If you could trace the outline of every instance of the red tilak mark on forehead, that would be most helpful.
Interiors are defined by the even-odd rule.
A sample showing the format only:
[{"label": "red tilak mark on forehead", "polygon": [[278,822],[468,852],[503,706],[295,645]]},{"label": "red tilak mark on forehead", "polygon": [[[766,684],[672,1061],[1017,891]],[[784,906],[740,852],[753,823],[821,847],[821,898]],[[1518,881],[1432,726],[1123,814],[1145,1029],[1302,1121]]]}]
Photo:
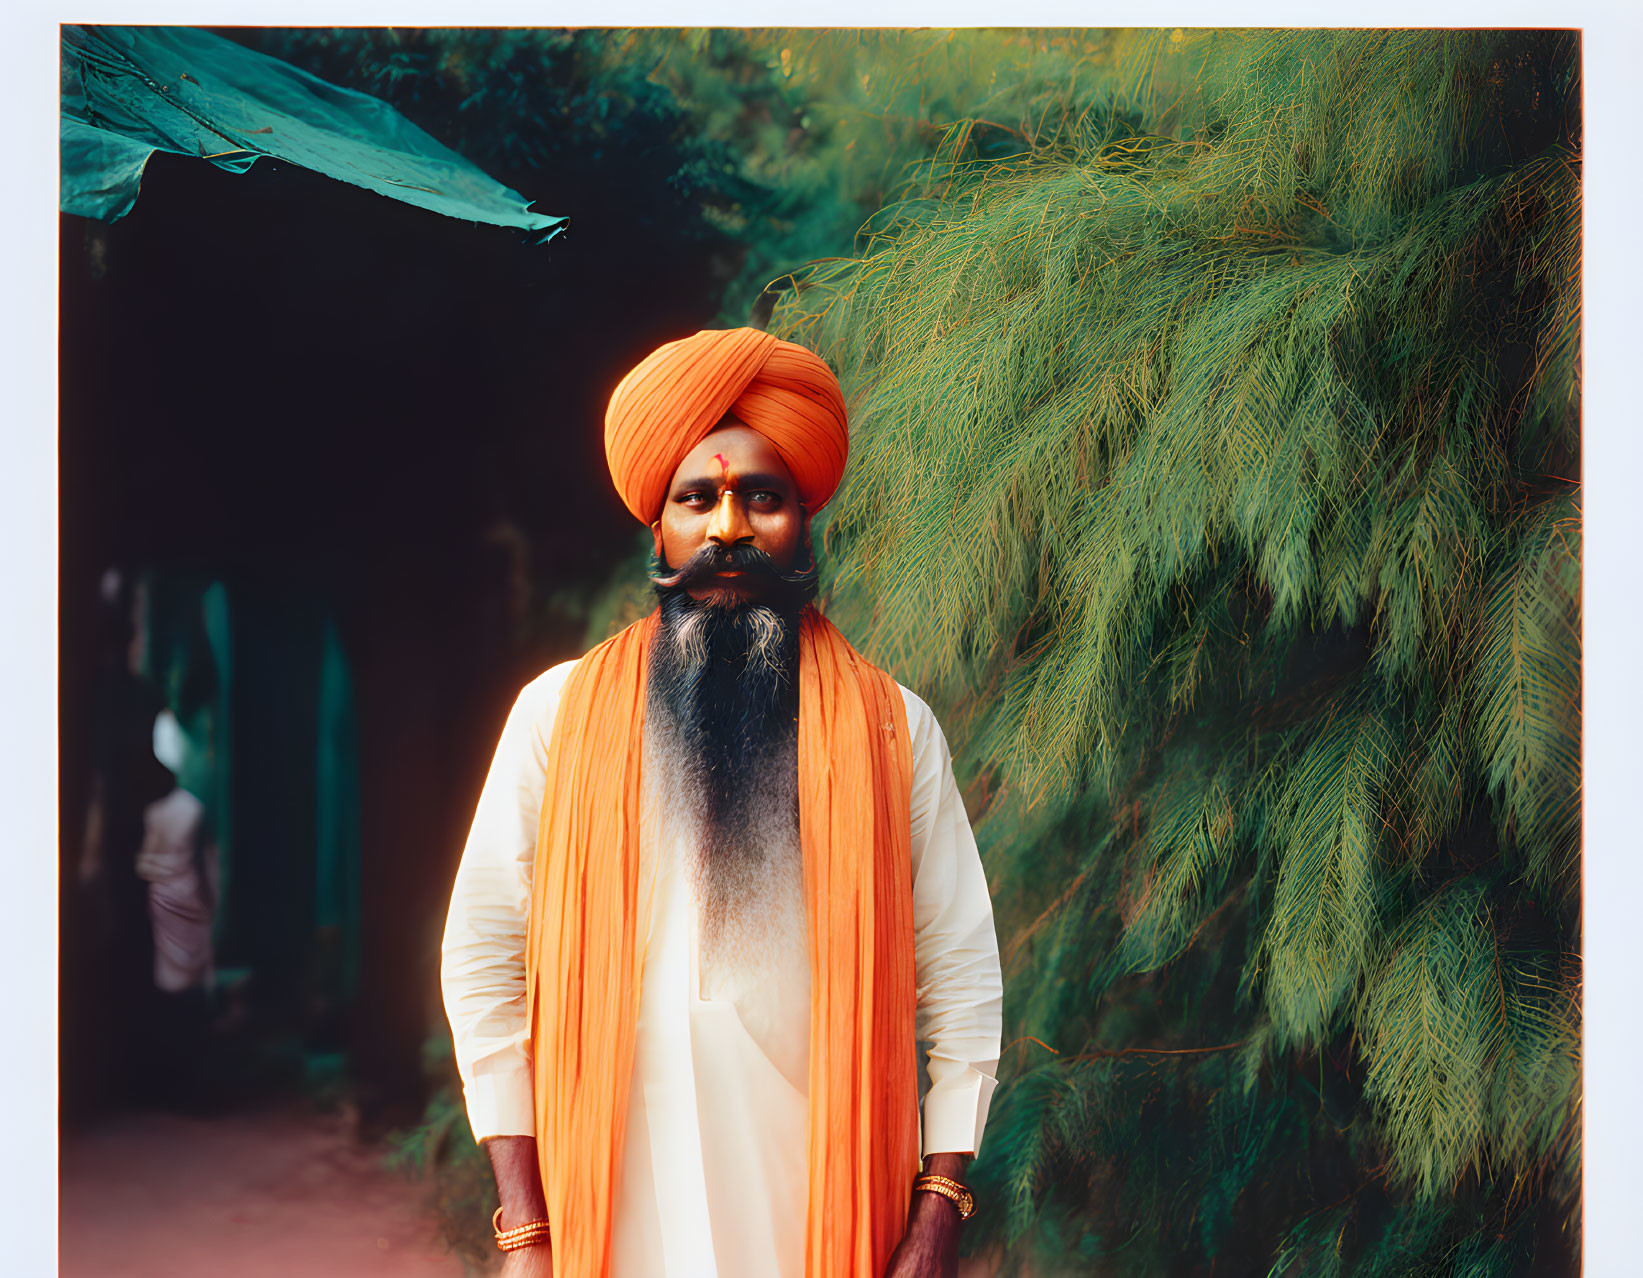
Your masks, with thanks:
[{"label": "red tilak mark on forehead", "polygon": [[733,481],[735,477],[726,458],[721,453],[715,453],[711,459],[720,465],[722,474],[722,481],[727,485]]}]

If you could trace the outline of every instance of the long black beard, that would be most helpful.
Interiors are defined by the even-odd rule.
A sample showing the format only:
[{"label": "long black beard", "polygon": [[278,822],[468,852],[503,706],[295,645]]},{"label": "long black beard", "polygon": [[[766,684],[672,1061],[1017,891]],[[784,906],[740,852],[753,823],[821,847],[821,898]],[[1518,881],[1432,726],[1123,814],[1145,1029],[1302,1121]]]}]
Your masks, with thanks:
[{"label": "long black beard", "polygon": [[[756,941],[771,885],[795,869],[798,815],[797,793],[798,629],[801,609],[813,591],[814,568],[786,575],[787,590],[761,581],[758,599],[727,604],[693,600],[686,587],[712,569],[715,555],[705,555],[655,581],[660,620],[651,648],[647,678],[647,766],[656,768],[666,811],[685,820],[694,835],[692,874],[699,904],[704,959],[729,958]],[[779,578],[758,555],[733,559],[751,578]]]}]

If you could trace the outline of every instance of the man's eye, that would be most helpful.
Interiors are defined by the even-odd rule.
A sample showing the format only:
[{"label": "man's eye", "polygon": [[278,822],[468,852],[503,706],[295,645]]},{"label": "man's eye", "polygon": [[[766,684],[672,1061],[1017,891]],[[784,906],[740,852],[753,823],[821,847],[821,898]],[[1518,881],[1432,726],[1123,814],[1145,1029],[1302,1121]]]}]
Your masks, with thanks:
[{"label": "man's eye", "polygon": [[781,499],[780,494],[767,490],[759,490],[749,495],[751,500],[762,505],[769,505],[778,504]]}]

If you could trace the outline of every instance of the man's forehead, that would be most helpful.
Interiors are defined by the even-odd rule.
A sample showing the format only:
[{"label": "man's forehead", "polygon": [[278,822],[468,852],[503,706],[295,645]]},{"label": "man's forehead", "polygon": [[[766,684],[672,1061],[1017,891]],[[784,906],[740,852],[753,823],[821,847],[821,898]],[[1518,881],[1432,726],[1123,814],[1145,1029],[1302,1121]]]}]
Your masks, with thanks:
[{"label": "man's forehead", "polygon": [[766,437],[739,423],[717,429],[706,436],[684,457],[673,476],[673,483],[702,479],[720,480],[728,476],[751,476],[755,474],[787,484],[793,484],[791,473],[778,452]]}]

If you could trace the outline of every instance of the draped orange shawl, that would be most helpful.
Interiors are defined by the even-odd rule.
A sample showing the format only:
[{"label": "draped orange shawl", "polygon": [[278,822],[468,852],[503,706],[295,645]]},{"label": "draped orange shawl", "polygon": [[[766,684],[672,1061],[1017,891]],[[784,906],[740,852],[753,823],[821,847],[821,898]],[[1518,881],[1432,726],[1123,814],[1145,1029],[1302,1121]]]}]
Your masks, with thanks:
[{"label": "draped orange shawl", "polygon": [[[814,608],[805,608],[800,625],[798,766],[800,823],[812,977],[809,1095],[810,1129],[806,1264],[807,1278],[879,1278],[904,1229],[912,1179],[918,1165],[909,808],[911,756],[904,702],[891,676],[866,662]],[[586,654],[565,684],[550,744],[527,935],[527,968],[538,1148],[558,1278],[606,1278],[609,1268],[613,1197],[620,1172],[647,922],[648,885],[641,884],[638,822],[646,662],[658,615],[654,612]]]}]

